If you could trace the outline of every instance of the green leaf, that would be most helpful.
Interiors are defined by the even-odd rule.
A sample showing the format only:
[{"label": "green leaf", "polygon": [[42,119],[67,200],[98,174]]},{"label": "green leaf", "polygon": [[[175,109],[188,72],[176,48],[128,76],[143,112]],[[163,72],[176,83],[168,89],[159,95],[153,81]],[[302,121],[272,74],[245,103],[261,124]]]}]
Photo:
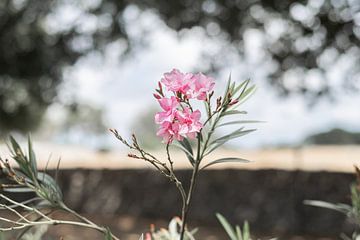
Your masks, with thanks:
[{"label": "green leaf", "polygon": [[31,165],[32,169],[32,170],[36,177],[37,169],[37,165],[35,153],[34,153],[32,144],[31,137],[32,136],[28,135],[28,151],[29,161]]},{"label": "green leaf", "polygon": [[221,112],[221,117],[229,115],[242,114],[247,114],[247,112],[245,111],[233,110],[229,110],[227,111],[226,111],[222,113]]},{"label": "green leaf", "polygon": [[213,143],[224,143],[232,139],[240,137],[250,133],[256,130],[257,129],[242,130],[245,128],[243,127],[236,130],[231,133],[217,139],[212,142]]},{"label": "green leaf", "polygon": [[112,234],[109,228],[106,228],[105,236],[103,237],[105,237],[104,240],[113,240],[112,235]]},{"label": "green leaf", "polygon": [[257,123],[262,123],[262,121],[250,120],[242,120],[238,121],[233,121],[225,123],[218,125],[218,127],[226,126],[229,125],[242,124]]},{"label": "green leaf", "polygon": [[10,146],[9,150],[11,151],[12,155],[12,157],[16,162],[23,173],[24,174],[28,177],[31,178],[33,178],[32,170],[21,148],[15,139],[11,136],[9,136],[12,148],[12,150]]},{"label": "green leaf", "polygon": [[250,240],[250,229],[249,225],[247,221],[244,222],[243,231],[243,240]]},{"label": "green leaf", "polygon": [[237,238],[239,240],[243,240],[242,233],[240,227],[237,225],[235,226]]},{"label": "green leaf", "polygon": [[192,166],[193,164],[194,166],[195,161],[193,157],[193,152],[192,148],[190,144],[186,138],[185,137],[183,141],[179,141],[175,143],[174,142],[174,147],[175,146],[182,150],[186,155]]},{"label": "green leaf", "polygon": [[236,163],[248,163],[252,161],[250,161],[245,159],[232,157],[228,157],[230,158],[221,158],[213,161],[203,166],[201,169],[202,170],[210,166],[221,163],[235,162]]},{"label": "green leaf", "polygon": [[236,94],[245,84],[245,87],[244,87],[242,92],[245,90],[250,81],[250,79],[248,79],[246,80],[241,83],[235,88],[233,93]]},{"label": "green leaf", "polygon": [[184,144],[183,145],[191,154],[192,156],[193,154],[193,150],[191,145],[187,138],[184,138],[183,141],[180,142],[180,144]]},{"label": "green leaf", "polygon": [[217,213],[216,216],[219,221],[223,227],[230,238],[232,240],[237,240],[237,238],[235,233],[231,225],[230,224],[221,214]]},{"label": "green leaf", "polygon": [[47,189],[52,190],[54,194],[56,194],[55,198],[56,197],[58,201],[61,201],[63,196],[60,188],[54,179],[49,175],[45,173],[39,172],[38,175],[38,179],[41,183],[41,185],[46,187]]},{"label": "green leaf", "polygon": [[20,154],[21,152],[21,155],[24,155],[21,148],[20,147],[16,140],[11,136],[10,137],[9,136],[10,140],[13,150],[13,154],[16,155]]},{"label": "green leaf", "polygon": [[226,86],[223,98],[223,104],[226,103],[226,102],[228,98],[228,93],[230,92],[231,78],[231,74],[230,72],[229,76]]},{"label": "green leaf", "polygon": [[240,128],[240,129],[220,138],[217,139],[211,142],[207,148],[205,152],[204,156],[207,156],[208,155],[219,147],[226,143],[228,141],[235,138],[243,136],[247,134],[256,130],[257,129],[253,129],[241,131],[244,128]]},{"label": "green leaf", "polygon": [[247,97],[249,97],[255,92],[255,88],[256,86],[254,85],[252,86],[241,93],[237,99],[239,102],[243,102],[245,101]]},{"label": "green leaf", "polygon": [[304,204],[312,206],[324,208],[331,209],[337,211],[338,211],[347,215],[348,214],[352,211],[352,207],[350,205],[342,204],[335,204],[327,202],[315,200],[306,200],[305,199]]},{"label": "green leaf", "polygon": [[32,192],[34,191],[30,188],[24,187],[14,187],[12,188],[6,188],[2,189],[2,191],[7,192],[21,193],[26,192]]}]

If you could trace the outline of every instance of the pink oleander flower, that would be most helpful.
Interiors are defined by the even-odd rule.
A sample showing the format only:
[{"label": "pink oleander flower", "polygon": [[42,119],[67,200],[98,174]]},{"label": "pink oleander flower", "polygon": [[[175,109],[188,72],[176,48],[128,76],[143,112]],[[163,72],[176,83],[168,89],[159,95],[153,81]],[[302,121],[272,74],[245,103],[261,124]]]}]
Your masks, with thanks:
[{"label": "pink oleander flower", "polygon": [[[199,110],[191,112],[189,108],[185,108],[183,111],[179,110],[174,110],[172,117],[171,116],[172,121],[158,121],[156,122],[161,125],[156,135],[162,137],[165,143],[170,143],[174,140],[182,141],[185,136],[192,139],[196,137],[196,133],[200,132],[203,126],[204,125],[200,122],[201,114]],[[157,114],[162,114],[166,112],[161,112]]]},{"label": "pink oleander flower", "polygon": [[[196,138],[196,134],[201,131],[204,125],[200,122],[201,114],[199,110],[192,111],[187,105],[190,104],[187,99],[195,99],[205,101],[208,95],[213,89],[215,82],[211,77],[208,77],[201,73],[196,74],[188,73],[183,73],[174,68],[171,72],[165,73],[159,84],[158,94],[154,94],[154,96],[158,101],[163,111],[156,113],[155,118],[155,122],[160,125],[157,135],[163,138],[164,142],[170,143],[174,140],[182,141],[184,137],[192,138]],[[167,90],[172,92],[176,95],[169,98],[165,97],[161,85],[164,84]]]},{"label": "pink oleander flower", "polygon": [[179,134],[180,124],[177,122],[163,122],[160,126],[159,131],[158,129],[157,136],[158,136],[162,137],[164,142],[166,143],[170,143],[174,140],[182,141],[183,140],[183,136]]},{"label": "pink oleander flower", "polygon": [[206,100],[207,96],[213,89],[215,84],[214,79],[205,75],[201,73],[200,73],[193,75],[189,93],[188,92],[188,97],[191,98],[195,98],[199,100]]},{"label": "pink oleander flower", "polygon": [[179,92],[186,95],[190,88],[191,80],[193,76],[193,74],[189,73],[183,73],[176,69],[173,69],[171,72],[165,73],[163,78],[161,79],[161,83],[163,83],[166,87],[168,91],[172,91],[176,93]]},{"label": "pink oleander flower", "polygon": [[158,101],[161,107],[164,111],[160,112],[158,112],[155,116],[155,121],[157,124],[161,124],[166,121],[168,122],[172,122],[174,118],[176,110],[179,105],[179,102],[177,98],[173,96],[170,98],[162,98],[158,99]]},{"label": "pink oleander flower", "polygon": [[196,137],[196,133],[201,132],[199,131],[203,128],[203,124],[200,121],[201,116],[201,112],[198,110],[193,111],[195,112],[191,112],[189,108],[186,108],[182,111],[177,111],[176,113],[176,117],[180,124],[179,133],[182,136],[192,138],[192,139]]}]

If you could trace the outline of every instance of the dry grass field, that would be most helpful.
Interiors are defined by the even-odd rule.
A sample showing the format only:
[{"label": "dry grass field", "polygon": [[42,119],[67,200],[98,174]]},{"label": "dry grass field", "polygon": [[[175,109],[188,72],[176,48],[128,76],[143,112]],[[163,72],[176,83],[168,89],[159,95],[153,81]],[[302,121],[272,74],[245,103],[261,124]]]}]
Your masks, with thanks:
[{"label": "dry grass field", "polygon": [[[264,169],[301,170],[310,171],[318,171],[353,172],[353,165],[360,165],[360,146],[356,145],[340,146],[332,146],[308,146],[300,148],[285,148],[269,149],[247,150],[220,150],[212,154],[211,158],[205,159],[205,162],[225,157],[238,157],[251,160],[251,163],[244,164],[232,163],[220,164],[213,167],[217,169],[228,168],[251,169],[249,170]],[[123,151],[114,151],[104,152],[92,150],[76,146],[66,146],[43,143],[34,143],[35,149],[38,159],[40,169],[45,167],[50,156],[52,158],[47,168],[55,168],[57,164],[57,160],[61,157],[61,168],[78,168],[99,169],[103,168],[110,169],[128,169],[147,168],[150,166],[141,160],[131,159],[127,157],[127,152]],[[185,169],[190,166],[184,154],[174,149],[172,154],[175,161],[175,167],[179,169]],[[155,151],[154,155],[162,159],[166,160],[165,151]],[[8,152],[5,145],[0,145],[0,153],[4,156],[8,156]]]}]

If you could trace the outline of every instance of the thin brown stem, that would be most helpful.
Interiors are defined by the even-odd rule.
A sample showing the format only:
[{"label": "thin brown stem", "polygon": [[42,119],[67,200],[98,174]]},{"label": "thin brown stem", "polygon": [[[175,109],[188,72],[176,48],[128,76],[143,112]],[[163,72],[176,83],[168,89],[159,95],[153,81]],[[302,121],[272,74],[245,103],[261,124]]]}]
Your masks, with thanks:
[{"label": "thin brown stem", "polygon": [[201,147],[200,133],[199,132],[198,136],[197,155],[193,170],[192,175],[190,182],[190,185],[185,204],[183,204],[182,213],[182,223],[180,233],[180,240],[183,240],[185,232],[188,214],[195,186],[201,160],[201,153],[200,155]]}]

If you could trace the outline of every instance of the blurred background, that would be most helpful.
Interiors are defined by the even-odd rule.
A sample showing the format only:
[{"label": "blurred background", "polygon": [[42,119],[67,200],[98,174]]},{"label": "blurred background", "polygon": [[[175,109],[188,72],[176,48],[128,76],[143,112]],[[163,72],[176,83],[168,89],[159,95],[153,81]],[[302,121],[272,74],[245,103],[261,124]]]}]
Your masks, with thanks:
[{"label": "blurred background", "polygon": [[[155,137],[156,128],[152,118],[158,107],[152,94],[163,73],[175,68],[185,71],[201,71],[215,78],[217,89],[222,90],[230,73],[239,82],[249,78],[257,85],[257,93],[242,107],[250,113],[246,118],[267,121],[256,126],[259,130],[226,146],[219,155],[233,153],[253,159],[255,163],[249,166],[228,166],[225,171],[209,170],[198,188],[209,197],[209,205],[203,204],[200,197],[194,204],[203,206],[193,213],[194,225],[213,230],[216,223],[214,212],[223,212],[231,221],[239,223],[248,219],[259,236],[278,235],[288,239],[292,237],[337,239],[341,231],[351,231],[353,226],[338,215],[303,206],[302,201],[307,198],[348,201],[348,185],[352,180],[352,165],[360,162],[360,2],[356,0],[310,0],[302,1],[280,0],[240,0],[236,1],[216,0],[151,0],[147,1],[83,0],[76,1],[4,0],[0,2],[0,134],[2,142],[10,132],[21,137],[31,132],[36,143],[35,148],[45,163],[50,152],[54,158],[62,157],[63,176],[60,180],[68,201],[85,213],[105,217],[104,222],[120,217],[115,226],[124,239],[131,239],[132,234],[146,231],[150,222],[159,221],[162,227],[179,211],[172,206],[179,200],[172,186],[160,177],[156,178],[148,168],[125,158],[125,150],[106,129],[114,128],[127,137],[133,132],[142,136],[143,145],[161,155],[161,142]],[[95,188],[104,194],[87,204],[83,204]],[[187,166],[179,155],[179,175],[188,176]],[[220,229],[205,235],[210,239],[222,239]],[[2,145],[0,154],[6,154],[6,149]],[[219,185],[227,186],[224,193]]]}]

